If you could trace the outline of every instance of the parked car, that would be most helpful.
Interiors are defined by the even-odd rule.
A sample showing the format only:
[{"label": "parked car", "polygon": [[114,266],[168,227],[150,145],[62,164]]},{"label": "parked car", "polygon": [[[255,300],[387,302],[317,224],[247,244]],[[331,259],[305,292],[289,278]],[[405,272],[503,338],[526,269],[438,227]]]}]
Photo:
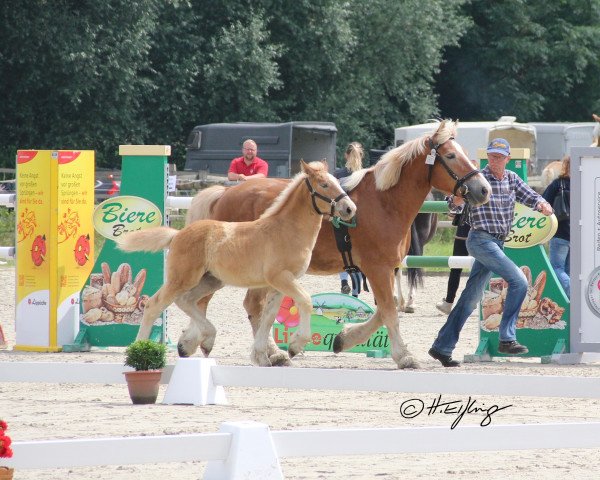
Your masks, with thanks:
[{"label": "parked car", "polygon": [[[94,187],[96,202],[102,201],[106,199],[120,194],[120,180],[115,179],[115,174],[113,173],[99,171],[96,175],[95,185]],[[0,194],[16,194],[16,182],[13,178],[12,180],[0,180]]]},{"label": "parked car", "polygon": [[0,194],[9,194],[16,193],[16,182],[13,178],[12,180],[4,180],[0,181]]},{"label": "parked car", "polygon": [[101,171],[96,171],[96,181],[94,189],[96,202],[100,202],[108,198],[120,195],[120,180],[115,179],[115,174]]}]

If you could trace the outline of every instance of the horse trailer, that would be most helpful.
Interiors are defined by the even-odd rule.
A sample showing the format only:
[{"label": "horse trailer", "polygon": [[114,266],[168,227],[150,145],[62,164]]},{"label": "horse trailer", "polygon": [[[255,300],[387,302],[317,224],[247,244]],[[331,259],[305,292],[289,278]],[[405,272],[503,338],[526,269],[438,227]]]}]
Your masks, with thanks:
[{"label": "horse trailer", "polygon": [[269,177],[289,178],[300,171],[300,161],[327,160],[330,172],[336,168],[336,142],[337,130],[334,123],[324,122],[297,122],[282,123],[223,123],[195,126],[187,138],[185,171],[202,171],[212,175],[226,175],[232,159],[241,156],[242,145],[245,140],[252,139],[257,143],[258,149],[257,155],[269,164]]},{"label": "horse trailer", "polygon": [[566,154],[570,153],[571,147],[589,147],[593,141],[593,132],[597,122],[557,123],[542,122],[538,123],[533,122],[531,123],[536,129],[538,141],[537,157],[539,170],[542,171],[551,161],[561,160]]},{"label": "horse trailer", "polygon": [[[485,148],[493,138],[500,137],[505,138],[510,144],[512,148],[528,148],[530,152],[530,158],[528,168],[530,172],[536,170],[536,162],[537,140],[535,127],[529,124],[515,122],[517,118],[505,116],[496,121],[474,122],[463,122],[458,124],[456,140],[462,145],[471,160],[478,161],[478,150]],[[428,123],[397,128],[395,130],[395,147],[426,134],[434,132],[439,122],[433,121]]]}]

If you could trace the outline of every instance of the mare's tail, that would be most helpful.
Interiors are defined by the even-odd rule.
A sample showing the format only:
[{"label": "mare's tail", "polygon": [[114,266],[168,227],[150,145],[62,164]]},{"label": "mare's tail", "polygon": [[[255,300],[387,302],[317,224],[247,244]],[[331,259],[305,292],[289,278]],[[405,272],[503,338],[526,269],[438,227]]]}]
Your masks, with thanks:
[{"label": "mare's tail", "polygon": [[[411,241],[408,253],[408,255],[418,256],[422,256],[423,252],[423,246],[421,245],[419,235],[414,221],[411,227]],[[407,271],[408,281],[410,288],[416,289],[418,286],[423,287],[423,268],[408,268]]]},{"label": "mare's tail", "polygon": [[173,228],[161,226],[162,227],[153,228],[129,233],[125,235],[123,240],[118,243],[118,247],[122,250],[128,252],[142,251],[155,252],[163,250],[169,246],[173,238],[179,231]]},{"label": "mare's tail", "polygon": [[186,225],[198,220],[206,219],[210,219],[214,205],[222,196],[226,190],[226,187],[220,185],[216,185],[200,191],[193,199],[190,207],[187,212],[186,219]]}]

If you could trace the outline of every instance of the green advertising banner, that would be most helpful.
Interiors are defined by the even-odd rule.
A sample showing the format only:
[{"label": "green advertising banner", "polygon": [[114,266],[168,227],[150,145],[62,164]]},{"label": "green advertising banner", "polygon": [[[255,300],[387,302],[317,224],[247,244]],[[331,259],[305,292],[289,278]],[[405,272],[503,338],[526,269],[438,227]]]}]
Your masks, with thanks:
[{"label": "green advertising banner", "polygon": [[[312,334],[311,341],[305,346],[305,350],[314,351],[333,351],[333,342],[335,337],[347,323],[361,323],[370,319],[375,312],[368,304],[354,297],[338,293],[320,293],[312,296],[313,308],[311,318],[311,328]],[[290,297],[284,297],[273,327],[273,336],[278,346],[283,349],[287,349],[291,336],[296,330],[299,323],[299,316],[297,308]],[[371,356],[381,357],[390,355],[389,340],[386,327],[381,327],[363,344],[358,345],[348,350],[349,352],[365,353]]]},{"label": "green advertising banner", "polygon": [[[64,351],[76,351],[87,350],[92,346],[126,346],[135,340],[142,318],[145,301],[164,284],[164,270],[165,252],[151,253],[146,252],[126,253],[118,249],[118,243],[121,236],[128,232],[162,225],[167,192],[167,163],[170,152],[170,146],[153,146],[125,145],[119,147],[122,158],[122,171],[121,196],[109,198],[97,206],[94,212],[94,226],[97,232],[106,239],[81,295],[80,331],[74,344],[62,347]],[[150,338],[163,343],[166,339],[166,312],[154,324]]]}]

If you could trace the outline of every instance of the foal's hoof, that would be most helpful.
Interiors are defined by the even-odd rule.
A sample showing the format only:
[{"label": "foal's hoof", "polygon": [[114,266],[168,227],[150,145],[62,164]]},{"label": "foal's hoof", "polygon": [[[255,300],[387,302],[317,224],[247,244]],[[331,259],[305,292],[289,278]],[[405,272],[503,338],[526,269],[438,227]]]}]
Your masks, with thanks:
[{"label": "foal's hoof", "polygon": [[288,356],[285,352],[281,351],[281,352],[276,353],[269,356],[269,360],[270,360],[272,366],[292,366],[292,362]]},{"label": "foal's hoof", "polygon": [[343,341],[341,337],[341,334],[337,334],[335,338],[333,344],[333,352],[337,354],[338,353],[340,353],[343,349]]},{"label": "foal's hoof", "polygon": [[273,365],[272,364],[269,358],[266,354],[261,353],[261,354],[258,353],[253,351],[251,354],[251,362],[255,365],[259,366],[260,367],[270,367]]},{"label": "foal's hoof", "polygon": [[290,359],[293,358],[301,352],[301,350],[297,350],[294,348],[290,346],[288,352],[289,357]]},{"label": "foal's hoof", "polygon": [[210,354],[212,350],[212,348],[208,347],[200,346],[200,348],[204,356],[204,357],[208,357]]},{"label": "foal's hoof", "polygon": [[408,356],[402,358],[398,363],[398,368],[401,369],[417,369],[421,368],[419,363],[412,355],[408,355]]},{"label": "foal's hoof", "polygon": [[412,306],[406,306],[404,310],[404,313],[415,313],[415,308]]},{"label": "foal's hoof", "polygon": [[190,357],[189,356],[189,355],[184,349],[182,344],[178,342],[177,349],[179,357],[184,358]]}]

